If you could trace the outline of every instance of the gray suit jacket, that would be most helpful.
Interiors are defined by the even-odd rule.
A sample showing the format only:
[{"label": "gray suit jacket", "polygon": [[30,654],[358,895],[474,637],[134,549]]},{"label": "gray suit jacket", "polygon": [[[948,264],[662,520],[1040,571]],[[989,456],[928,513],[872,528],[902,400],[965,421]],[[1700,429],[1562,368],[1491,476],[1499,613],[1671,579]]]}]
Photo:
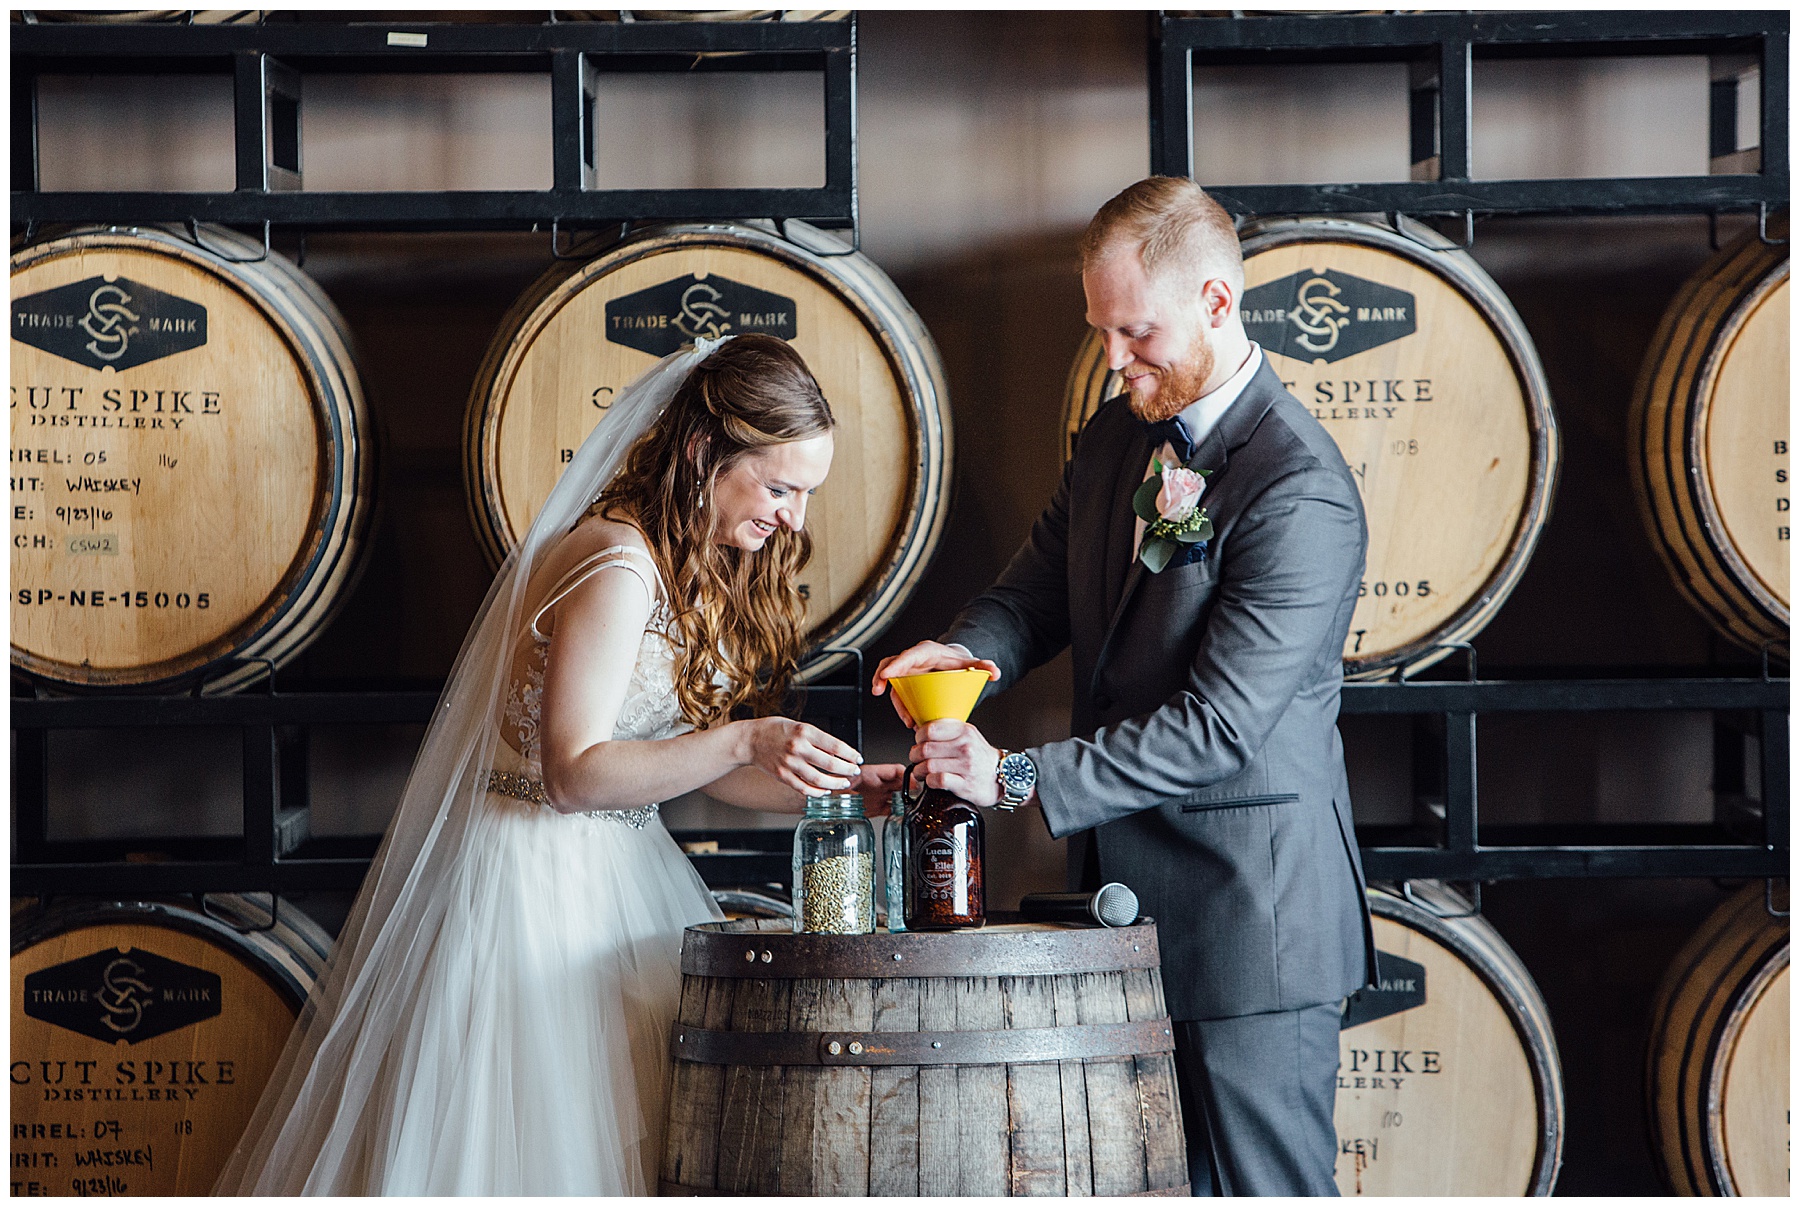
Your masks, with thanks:
[{"label": "gray suit jacket", "polygon": [[1204,560],[1151,575],[1135,559],[1132,495],[1145,477],[1153,438],[1120,397],[1105,404],[1085,426],[1056,494],[996,584],[965,607],[945,636],[1002,667],[1001,689],[1070,645],[1074,672],[1073,738],[1027,750],[1039,769],[1039,798],[1054,837],[1096,827],[1102,875],[1131,885],[1159,926],[1166,991],[1172,1018],[1207,1019],[1303,1008],[1337,1000],[1373,979],[1373,951],[1337,720],[1343,647],[1363,570],[1367,535],[1358,489],[1335,443],[1265,363],[1196,451],[1190,466],[1214,470],[1202,498],[1216,528]]}]

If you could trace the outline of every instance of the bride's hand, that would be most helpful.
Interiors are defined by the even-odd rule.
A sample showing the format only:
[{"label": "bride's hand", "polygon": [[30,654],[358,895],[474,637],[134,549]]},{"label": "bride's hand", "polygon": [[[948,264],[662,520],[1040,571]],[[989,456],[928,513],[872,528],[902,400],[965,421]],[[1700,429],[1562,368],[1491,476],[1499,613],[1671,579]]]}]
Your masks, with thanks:
[{"label": "bride's hand", "polygon": [[747,726],[748,748],[744,761],[759,768],[785,785],[807,795],[849,791],[862,774],[861,756],[854,748],[815,726],[775,715],[739,723]]},{"label": "bride's hand", "polygon": [[850,791],[860,794],[865,798],[865,815],[873,817],[886,815],[889,811],[888,799],[891,794],[901,790],[907,767],[900,764],[865,764]]}]

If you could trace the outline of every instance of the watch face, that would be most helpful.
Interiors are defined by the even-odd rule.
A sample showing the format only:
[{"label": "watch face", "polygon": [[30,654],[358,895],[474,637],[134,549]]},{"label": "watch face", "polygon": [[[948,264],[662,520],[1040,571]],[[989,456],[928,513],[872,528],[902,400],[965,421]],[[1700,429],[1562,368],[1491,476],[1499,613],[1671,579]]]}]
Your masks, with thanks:
[{"label": "watch face", "polygon": [[1035,766],[1028,757],[1022,754],[1011,754],[1001,761],[999,768],[1000,776],[1008,792],[1020,795],[1028,794],[1035,785],[1036,779]]}]

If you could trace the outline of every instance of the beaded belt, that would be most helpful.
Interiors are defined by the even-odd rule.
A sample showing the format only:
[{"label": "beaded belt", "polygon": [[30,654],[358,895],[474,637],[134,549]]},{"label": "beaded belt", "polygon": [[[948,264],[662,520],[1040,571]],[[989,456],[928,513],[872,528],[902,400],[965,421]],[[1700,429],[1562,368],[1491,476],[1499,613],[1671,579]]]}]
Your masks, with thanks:
[{"label": "beaded belt", "polygon": [[[495,794],[552,808],[544,783],[519,774],[492,770],[488,778],[488,790]],[[582,816],[601,818],[641,829],[659,816],[659,805],[654,803],[640,808],[628,810],[599,810],[583,812]]]}]

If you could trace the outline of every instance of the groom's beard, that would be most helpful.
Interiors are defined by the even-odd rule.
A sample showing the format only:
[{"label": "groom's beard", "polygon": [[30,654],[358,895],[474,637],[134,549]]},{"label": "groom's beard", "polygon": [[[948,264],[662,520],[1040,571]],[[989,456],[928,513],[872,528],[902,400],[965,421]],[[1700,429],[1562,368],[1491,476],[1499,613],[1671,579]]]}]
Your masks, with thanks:
[{"label": "groom's beard", "polygon": [[1132,412],[1140,419],[1153,423],[1173,418],[1200,397],[1215,367],[1216,358],[1206,334],[1203,330],[1197,337],[1195,350],[1190,357],[1153,372],[1156,389],[1154,396],[1144,397],[1135,387],[1131,389],[1129,403]]}]

